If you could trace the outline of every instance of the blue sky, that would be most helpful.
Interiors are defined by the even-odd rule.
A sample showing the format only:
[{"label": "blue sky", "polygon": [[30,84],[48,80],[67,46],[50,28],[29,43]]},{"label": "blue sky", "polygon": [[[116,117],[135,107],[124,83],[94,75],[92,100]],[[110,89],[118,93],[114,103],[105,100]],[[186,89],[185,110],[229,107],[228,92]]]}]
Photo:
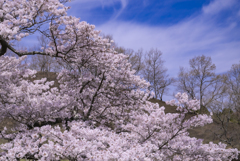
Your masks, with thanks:
[{"label": "blue sky", "polygon": [[213,62],[217,67],[217,73],[225,72],[230,69],[231,65],[240,61],[240,0],[74,0],[68,4],[71,8],[68,13],[73,16],[80,17],[82,21],[86,21],[91,24],[95,25],[97,30],[101,30],[103,33],[112,35],[117,44],[126,48],[131,48],[135,50],[142,48],[146,51],[152,48],[157,48],[162,51],[165,65],[168,69],[169,75],[176,77],[180,66],[188,67],[188,61],[195,56],[204,55],[212,57]]},{"label": "blue sky", "polygon": [[70,6],[73,6],[69,13],[79,16],[84,20],[96,25],[100,25],[109,21],[115,20],[132,22],[151,25],[151,26],[166,25],[171,25],[176,23],[200,11],[203,5],[207,5],[211,1],[197,0],[161,0],[163,1],[157,0],[107,0],[103,1],[99,0],[74,0]]}]

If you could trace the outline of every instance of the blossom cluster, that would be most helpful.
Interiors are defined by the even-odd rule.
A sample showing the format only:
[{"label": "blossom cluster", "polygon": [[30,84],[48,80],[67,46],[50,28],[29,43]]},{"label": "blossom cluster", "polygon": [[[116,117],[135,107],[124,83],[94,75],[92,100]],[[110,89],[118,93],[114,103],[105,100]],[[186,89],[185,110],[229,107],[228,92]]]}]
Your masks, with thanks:
[{"label": "blossom cluster", "polygon": [[12,40],[20,40],[27,35],[40,31],[50,42],[44,52],[21,52],[10,49],[19,56],[35,54],[46,55],[59,58],[68,64],[68,68],[62,70],[58,75],[59,87],[52,87],[54,82],[49,82],[44,79],[32,81],[37,71],[29,70],[27,66],[21,63],[25,57],[16,58],[4,56],[0,56],[0,121],[9,118],[19,125],[12,129],[4,128],[0,133],[0,138],[8,141],[7,143],[0,145],[0,160],[8,160],[12,161],[21,159],[44,160],[59,160],[63,159],[74,160],[90,160],[94,161],[103,160],[180,160],[230,160],[238,156],[238,149],[227,149],[225,144],[203,144],[202,140],[189,137],[187,130],[197,126],[201,126],[212,122],[211,116],[198,114],[186,119],[186,115],[199,109],[199,102],[195,100],[189,100],[186,94],[177,93],[175,100],[168,103],[177,107],[178,113],[165,113],[165,108],[152,103],[147,100],[151,98],[151,94],[148,89],[149,83],[134,74],[126,55],[115,52],[108,40],[101,37],[95,27],[74,17],[68,16],[66,12],[68,8],[64,4],[68,0],[0,0],[0,44],[4,40],[9,46]]}]

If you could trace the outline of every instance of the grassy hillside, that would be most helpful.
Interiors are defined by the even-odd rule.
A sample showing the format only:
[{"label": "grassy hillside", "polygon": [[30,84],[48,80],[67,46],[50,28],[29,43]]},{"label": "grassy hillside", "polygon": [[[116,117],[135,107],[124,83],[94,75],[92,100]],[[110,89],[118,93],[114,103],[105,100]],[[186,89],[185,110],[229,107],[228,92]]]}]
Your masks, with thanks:
[{"label": "grassy hillside", "polygon": [[[205,125],[206,126],[200,127],[196,127],[192,129],[188,130],[190,137],[195,137],[199,139],[203,139],[203,143],[207,143],[211,142],[218,143],[220,142],[218,138],[216,137],[215,133],[219,133],[219,130],[221,130],[221,123],[215,120],[214,115],[213,114],[213,119],[214,119],[213,123]],[[162,101],[155,99],[151,99],[150,102],[154,103],[158,103],[160,107],[163,106],[165,107],[165,112],[168,113],[178,113],[178,111],[176,111],[176,107],[168,105],[163,101]],[[233,128],[240,125],[236,122],[232,121],[228,126],[228,130],[230,130],[233,135],[236,134],[240,134],[240,128]],[[233,148],[238,148],[240,151],[240,139],[234,139],[237,141],[234,141],[232,146],[227,146],[230,148],[235,147]],[[187,116],[186,118],[188,119],[193,116],[195,115],[193,114],[187,114]],[[205,113],[209,113],[205,107],[204,112]],[[232,160],[235,161],[240,161],[240,154],[238,160]]]},{"label": "grassy hillside", "polygon": [[30,80],[38,80],[43,78],[47,78],[47,81],[54,81],[54,83],[53,87],[59,87],[59,83],[57,81],[57,73],[53,72],[37,72],[36,77]]},{"label": "grassy hillside", "polygon": [[[202,127],[197,127],[193,129],[189,130],[189,133],[191,137],[195,137],[200,139],[204,139],[204,142],[207,143],[211,141],[215,143],[218,143],[218,139],[214,136],[214,133],[218,132],[221,127],[219,122],[215,121],[213,123],[206,125]],[[150,102],[154,103],[158,103],[160,107],[163,106],[165,107],[165,112],[168,113],[178,113],[178,111],[176,111],[176,107],[168,105],[163,101],[162,101],[155,99],[151,99]],[[235,142],[234,145],[234,147],[238,147],[236,148],[240,149],[240,142]],[[193,114],[187,114],[187,116],[186,118],[188,119],[193,116],[195,115]],[[228,126],[234,126],[235,122]],[[237,124],[236,126],[238,126]],[[230,128],[229,130],[231,130]],[[240,131],[239,132],[240,134]]]}]

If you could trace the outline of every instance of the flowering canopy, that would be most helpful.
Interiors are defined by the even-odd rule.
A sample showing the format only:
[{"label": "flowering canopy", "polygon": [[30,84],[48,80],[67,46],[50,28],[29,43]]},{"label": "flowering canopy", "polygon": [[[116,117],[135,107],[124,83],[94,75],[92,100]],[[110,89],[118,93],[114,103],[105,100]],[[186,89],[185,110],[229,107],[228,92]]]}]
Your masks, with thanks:
[{"label": "flowering canopy", "polygon": [[[62,159],[75,160],[203,160],[230,160],[237,157],[238,149],[226,149],[226,144],[203,144],[201,140],[189,137],[187,129],[197,126],[202,126],[213,121],[208,115],[196,115],[186,120],[186,113],[199,110],[199,102],[195,100],[189,100],[186,94],[176,94],[177,101],[172,101],[168,103],[176,106],[179,113],[171,114],[165,114],[164,108],[147,101],[151,96],[148,90],[149,83],[134,74],[131,69],[131,65],[127,60],[127,56],[117,53],[111,48],[108,40],[100,37],[98,31],[94,30],[94,26],[84,22],[80,22],[78,18],[67,16],[66,12],[68,8],[63,5],[68,0],[0,0],[0,41],[1,45],[0,70],[0,121],[6,118],[10,118],[19,124],[12,130],[5,128],[0,133],[0,138],[8,140],[8,143],[0,145],[0,160],[16,160],[23,159],[46,160],[58,160]],[[34,81],[30,81],[36,72],[28,69],[20,63],[25,57],[16,58],[3,56],[8,48],[19,56],[39,54],[60,58],[69,65],[69,69],[62,70],[58,76],[59,88],[52,88],[53,82],[48,82],[44,79]],[[14,49],[10,44],[15,40],[20,40],[24,37],[36,32],[43,34],[50,42],[44,51],[21,52]]]}]

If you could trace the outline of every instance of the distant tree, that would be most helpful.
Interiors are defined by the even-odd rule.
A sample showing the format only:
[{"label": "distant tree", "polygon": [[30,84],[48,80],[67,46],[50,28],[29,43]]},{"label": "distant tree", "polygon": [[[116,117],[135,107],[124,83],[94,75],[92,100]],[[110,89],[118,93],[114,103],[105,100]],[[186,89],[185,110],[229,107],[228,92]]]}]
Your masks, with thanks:
[{"label": "distant tree", "polygon": [[[240,63],[236,64],[233,64],[230,71],[228,72],[227,77],[227,81],[226,81],[228,92],[230,99],[231,106],[239,115],[240,116]],[[240,117],[239,118],[239,124],[240,122]]]},{"label": "distant tree", "polygon": [[134,54],[129,55],[129,60],[132,65],[132,69],[134,69],[136,71],[135,74],[140,74],[143,69],[144,69],[143,54],[143,49],[137,49],[139,50],[133,53]]},{"label": "distant tree", "polygon": [[114,40],[113,36],[110,34],[100,33],[100,35],[102,38],[107,40],[107,43],[109,43],[109,45],[105,47],[108,48],[115,48],[117,45]]},{"label": "distant tree", "polygon": [[219,130],[215,132],[215,138],[222,142],[226,143],[231,146],[233,147],[240,148],[238,140],[240,139],[240,132],[239,134],[240,128],[240,63],[238,64],[233,64],[230,70],[225,74],[224,73],[225,79],[224,81],[225,87],[219,98],[215,100],[214,101],[211,105],[214,113],[214,117],[213,118],[216,123],[220,125]]},{"label": "distant tree", "polygon": [[108,48],[114,48],[114,49],[117,53],[121,53],[126,55],[128,56],[128,60],[131,64],[132,65],[131,69],[134,70],[136,75],[140,73],[140,72],[144,67],[143,60],[143,49],[139,49],[139,50],[135,52],[133,49],[121,47],[121,46],[119,47],[115,42],[112,35],[108,34],[100,33],[101,37],[109,41],[107,42],[111,44],[111,45],[105,47]]},{"label": "distant tree", "polygon": [[141,73],[141,72],[144,68],[143,55],[143,49],[139,49],[136,53],[133,49],[127,49],[123,47],[116,47],[115,50],[116,51],[119,53],[122,53],[128,56],[128,60],[131,64],[132,65],[131,68],[133,70],[135,70],[135,74],[137,75]]},{"label": "distant tree", "polygon": [[203,111],[204,108],[209,106],[214,99],[218,98],[219,94],[222,92],[223,88],[222,84],[221,84],[223,77],[219,76],[221,75],[216,75],[215,72],[216,66],[212,62],[212,61],[211,57],[207,57],[203,55],[202,56],[198,56],[193,58],[189,60],[190,69],[186,69],[182,67],[180,67],[180,71],[178,77],[178,88],[180,91],[188,93],[189,97],[193,99],[196,98],[200,100],[200,105],[201,107],[200,112],[204,112]]},{"label": "distant tree", "polygon": [[191,99],[197,98],[196,97],[195,95],[196,93],[195,87],[196,89],[195,82],[196,81],[195,77],[191,75],[191,73],[187,71],[188,70],[182,67],[180,67],[180,71],[178,75],[178,87],[180,91],[183,91],[187,93]]},{"label": "distant tree", "polygon": [[174,82],[174,79],[173,78],[169,78],[169,75],[167,74],[167,70],[164,66],[164,62],[161,57],[162,55],[161,51],[157,49],[152,49],[146,53],[144,60],[144,69],[142,70],[142,74],[145,79],[150,82],[150,90],[154,92],[156,98],[162,100],[163,96],[163,95],[167,92],[168,88],[166,88]]}]

